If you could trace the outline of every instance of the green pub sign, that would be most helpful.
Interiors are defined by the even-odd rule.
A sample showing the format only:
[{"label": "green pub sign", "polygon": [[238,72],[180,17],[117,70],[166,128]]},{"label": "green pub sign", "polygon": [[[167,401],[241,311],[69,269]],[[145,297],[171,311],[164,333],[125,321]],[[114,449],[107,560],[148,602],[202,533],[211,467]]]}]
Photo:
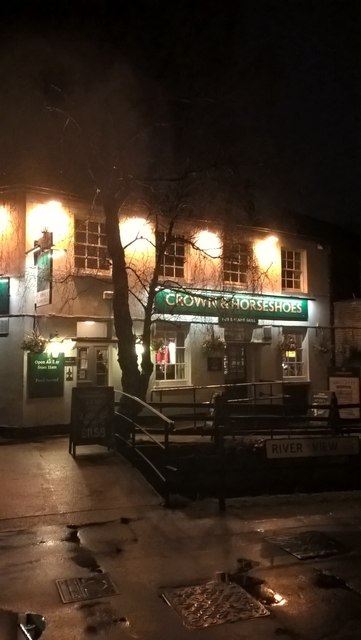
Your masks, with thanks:
[{"label": "green pub sign", "polygon": [[0,277],[0,315],[9,315],[9,296],[10,284],[10,280],[7,276],[6,278]]},{"label": "green pub sign", "polygon": [[59,397],[63,396],[64,390],[64,354],[60,354],[56,357],[46,353],[28,353],[28,394],[29,398],[51,397]]},{"label": "green pub sign", "polygon": [[155,300],[155,313],[170,314],[212,316],[217,316],[223,319],[255,319],[308,321],[308,303],[307,299],[278,296],[270,296],[252,295],[228,292],[217,292],[189,290],[177,290],[165,289],[157,292]]}]

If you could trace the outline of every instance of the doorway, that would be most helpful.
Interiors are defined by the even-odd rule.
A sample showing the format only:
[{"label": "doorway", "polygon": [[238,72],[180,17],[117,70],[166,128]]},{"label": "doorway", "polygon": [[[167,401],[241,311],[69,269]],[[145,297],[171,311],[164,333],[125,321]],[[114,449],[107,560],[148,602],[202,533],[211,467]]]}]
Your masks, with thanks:
[{"label": "doorway", "polygon": [[108,358],[108,347],[103,345],[83,345],[77,347],[77,385],[88,384],[86,385],[108,386],[109,379],[108,378],[109,367]]},{"label": "doorway", "polygon": [[245,346],[236,342],[227,342],[224,359],[224,378],[226,384],[233,384],[246,382],[246,355]]}]

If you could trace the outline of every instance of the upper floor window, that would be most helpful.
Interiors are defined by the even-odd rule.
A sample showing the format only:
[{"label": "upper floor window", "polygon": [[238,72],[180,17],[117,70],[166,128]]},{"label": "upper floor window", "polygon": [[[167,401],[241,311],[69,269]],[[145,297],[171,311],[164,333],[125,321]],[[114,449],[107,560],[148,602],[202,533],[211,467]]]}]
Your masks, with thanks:
[{"label": "upper floor window", "polygon": [[110,266],[107,257],[107,248],[105,228],[105,224],[101,222],[95,221],[75,219],[74,225],[75,229],[74,248],[74,264],[76,268],[96,270],[109,270]]},{"label": "upper floor window", "polygon": [[[172,242],[169,243],[164,252],[162,258],[159,275],[169,278],[184,278],[185,256],[185,245],[184,238],[180,236],[175,236]],[[158,254],[166,239],[166,232],[157,232],[156,245]]]},{"label": "upper floor window", "polygon": [[251,250],[249,245],[245,243],[225,243],[224,247],[223,264],[223,276],[224,282],[246,286],[247,286],[250,257],[250,252]]},{"label": "upper floor window", "polygon": [[302,291],[304,282],[303,273],[303,252],[298,250],[293,250],[282,248],[281,256],[282,266],[282,289],[290,291]]}]

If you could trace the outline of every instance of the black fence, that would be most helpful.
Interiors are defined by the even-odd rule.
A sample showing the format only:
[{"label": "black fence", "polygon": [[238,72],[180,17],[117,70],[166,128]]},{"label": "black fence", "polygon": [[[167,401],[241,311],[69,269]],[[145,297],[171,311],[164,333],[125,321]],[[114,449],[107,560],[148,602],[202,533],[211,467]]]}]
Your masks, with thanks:
[{"label": "black fence", "polygon": [[[326,439],[356,445],[358,454],[358,437],[361,431],[360,404],[346,404],[338,405],[334,393],[321,392],[312,397],[311,402],[301,408],[288,403],[282,394],[268,394],[258,388],[256,396],[250,399],[233,397],[226,389],[212,393],[209,401],[191,402],[160,402],[144,403],[123,393],[116,405],[117,428],[116,437],[121,446],[131,452],[131,459],[154,485],[151,475],[156,477],[156,486],[165,497],[166,506],[171,504],[170,496],[176,487],[177,494],[189,491],[201,495],[206,475],[207,491],[218,498],[220,511],[225,509],[227,496],[255,489],[248,482],[253,477],[264,483],[266,491],[273,482],[276,491],[283,491],[297,468],[303,485],[312,471],[318,478],[320,465],[327,469],[324,475],[325,483],[332,483],[340,471],[343,456],[338,454],[337,473],[331,473],[331,454],[328,460],[320,461],[316,456],[310,462],[292,459],[277,461],[267,459],[267,441],[271,439],[276,449],[287,437],[291,450],[300,439]],[[359,455],[353,455],[351,463],[344,465],[355,474],[354,482],[359,482]],[[354,435],[358,436],[346,442],[342,439]]]}]

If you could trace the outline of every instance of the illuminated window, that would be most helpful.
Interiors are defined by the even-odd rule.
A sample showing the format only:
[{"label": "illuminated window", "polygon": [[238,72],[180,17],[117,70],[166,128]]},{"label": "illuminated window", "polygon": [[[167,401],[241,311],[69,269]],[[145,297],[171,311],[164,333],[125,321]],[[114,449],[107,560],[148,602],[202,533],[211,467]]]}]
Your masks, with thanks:
[{"label": "illuminated window", "polygon": [[243,243],[226,243],[224,247],[223,270],[224,282],[247,286],[251,247],[247,244]]},{"label": "illuminated window", "polygon": [[157,332],[153,340],[153,349],[155,353],[155,360],[156,380],[175,380],[184,381],[186,377],[185,344],[185,336],[183,332],[164,331],[162,332]]},{"label": "illuminated window", "polygon": [[283,378],[305,377],[306,373],[305,355],[304,348],[304,341],[305,335],[303,331],[297,332],[293,331],[288,333],[284,331],[281,345]]},{"label": "illuminated window", "polygon": [[[175,236],[173,241],[169,243],[164,252],[162,258],[159,275],[169,278],[184,278],[185,252],[185,245],[184,238],[180,236]],[[167,235],[163,232],[157,232],[157,255],[162,249]]]},{"label": "illuminated window", "polygon": [[282,289],[289,291],[302,291],[303,287],[303,252],[282,248],[281,261],[282,259]]},{"label": "illuminated window", "polygon": [[77,381],[87,381],[89,378],[89,371],[88,362],[89,358],[88,351],[89,351],[87,347],[82,347],[77,349]]},{"label": "illuminated window", "polygon": [[105,228],[105,224],[101,222],[75,219],[74,266],[79,269],[102,270],[109,270],[110,266],[107,257],[107,248]]}]

